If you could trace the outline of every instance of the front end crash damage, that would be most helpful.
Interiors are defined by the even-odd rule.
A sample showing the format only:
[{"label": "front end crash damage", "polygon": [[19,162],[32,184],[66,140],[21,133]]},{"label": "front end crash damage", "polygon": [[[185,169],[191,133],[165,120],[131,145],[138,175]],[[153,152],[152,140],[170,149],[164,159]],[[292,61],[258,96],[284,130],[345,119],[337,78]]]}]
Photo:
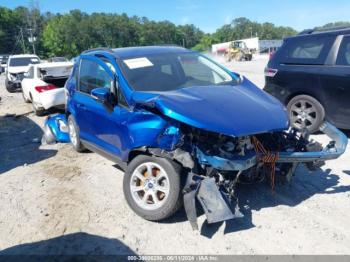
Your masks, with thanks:
[{"label": "front end crash damage", "polygon": [[[152,149],[149,153],[159,156],[171,158],[181,163],[188,171],[187,181],[183,191],[184,195],[184,204],[187,216],[193,228],[197,229],[196,197],[204,209],[208,224],[243,216],[238,209],[238,200],[235,193],[237,184],[241,182],[269,181],[273,191],[276,179],[289,181],[299,164],[303,163],[312,170],[322,165],[324,161],[338,158],[345,151],[347,144],[347,137],[331,124],[326,122],[321,125],[320,130],[330,138],[331,142],[324,147],[319,143],[309,139],[307,132],[302,132],[289,128],[287,115],[284,107],[275,99],[263,92],[247,79],[243,77],[241,82],[234,86],[205,86],[186,88],[159,94],[143,93],[135,93],[133,97],[137,107],[154,113],[169,121],[169,126],[173,126],[174,121],[180,123],[177,127],[178,132],[173,132],[169,139],[170,143],[159,143],[159,149]],[[162,141],[168,136],[161,133]]]},{"label": "front end crash damage", "polygon": [[236,185],[241,182],[252,182],[261,181],[265,179],[270,182],[272,189],[274,189],[276,179],[289,181],[298,165],[305,164],[311,171],[323,165],[324,161],[338,158],[345,151],[347,144],[347,137],[340,131],[328,122],[324,122],[319,129],[330,138],[330,142],[324,147],[319,143],[310,139],[307,135],[293,129],[271,132],[240,137],[236,137],[219,134],[183,125],[180,129],[177,140],[177,144],[173,144],[173,150],[166,150],[158,148],[147,148],[148,152],[153,155],[170,158],[182,164],[188,171],[187,181],[183,190],[184,206],[189,221],[193,229],[198,229],[196,209],[196,198],[201,205],[205,213],[208,223],[214,223],[243,216],[238,207],[238,199],[235,193]]}]

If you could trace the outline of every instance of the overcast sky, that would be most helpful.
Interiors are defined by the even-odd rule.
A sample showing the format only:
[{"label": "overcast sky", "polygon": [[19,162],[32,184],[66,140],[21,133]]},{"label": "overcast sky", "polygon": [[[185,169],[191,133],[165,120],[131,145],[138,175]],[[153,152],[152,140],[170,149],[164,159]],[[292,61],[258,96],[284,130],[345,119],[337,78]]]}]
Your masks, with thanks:
[{"label": "overcast sky", "polygon": [[[260,0],[246,0],[242,1],[230,0],[131,0],[43,0],[38,1],[41,10],[45,11],[65,13],[73,9],[79,9],[87,13],[98,12],[126,13],[129,15],[145,16],[153,20],[168,20],[176,24],[192,23],[206,32],[213,32],[222,25],[231,21],[235,18],[244,16],[253,21],[262,22],[271,22],[277,25],[286,26],[290,26],[298,30],[309,28],[322,25],[326,23],[337,21],[350,21],[350,0],[338,0],[334,1],[324,0],[309,0],[305,1],[297,0],[270,0],[264,1]],[[28,6],[30,0],[0,0],[0,5],[12,8],[19,6]]]}]

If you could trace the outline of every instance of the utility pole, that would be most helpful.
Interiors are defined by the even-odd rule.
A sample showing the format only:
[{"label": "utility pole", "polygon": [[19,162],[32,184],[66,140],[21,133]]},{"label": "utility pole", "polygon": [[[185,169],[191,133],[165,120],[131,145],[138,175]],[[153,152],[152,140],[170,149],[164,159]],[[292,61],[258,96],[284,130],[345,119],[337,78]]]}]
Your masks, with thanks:
[{"label": "utility pole", "polygon": [[22,52],[25,53],[25,45],[24,40],[22,26],[20,29],[21,40],[22,46]]},{"label": "utility pole", "polygon": [[35,47],[35,43],[34,45],[35,39],[35,37],[33,35],[33,30],[34,29],[30,28],[28,30],[30,34],[29,41],[30,42],[32,43],[33,50],[33,54],[36,54]]},{"label": "utility pole", "polygon": [[28,7],[29,5],[29,11],[30,11],[27,17],[28,29],[29,35],[28,39],[29,41],[32,45],[33,50],[33,54],[36,54],[35,46],[36,38],[34,35],[36,34],[37,30],[37,25],[36,21],[35,12],[39,12],[39,16],[40,14],[39,1],[37,0],[29,0]]}]

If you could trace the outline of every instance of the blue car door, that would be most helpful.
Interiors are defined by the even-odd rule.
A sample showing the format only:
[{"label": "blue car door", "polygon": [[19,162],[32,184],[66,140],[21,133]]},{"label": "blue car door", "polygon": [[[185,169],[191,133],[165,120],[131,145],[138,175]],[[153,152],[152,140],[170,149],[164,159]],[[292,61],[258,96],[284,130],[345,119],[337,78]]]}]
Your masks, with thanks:
[{"label": "blue car door", "polygon": [[127,132],[127,127],[123,124],[129,116],[130,112],[123,107],[115,105],[112,110],[107,110],[106,106],[100,101],[91,96],[91,92],[93,89],[103,87],[112,90],[114,87],[113,83],[115,78],[115,72],[112,65],[106,61],[103,61],[98,58],[89,56],[83,56],[81,60],[79,73],[78,84],[79,91],[74,94],[74,98],[76,105],[76,120],[80,130],[80,137],[83,141],[91,143],[99,149],[105,152],[110,153],[121,158],[122,148],[122,138]]}]

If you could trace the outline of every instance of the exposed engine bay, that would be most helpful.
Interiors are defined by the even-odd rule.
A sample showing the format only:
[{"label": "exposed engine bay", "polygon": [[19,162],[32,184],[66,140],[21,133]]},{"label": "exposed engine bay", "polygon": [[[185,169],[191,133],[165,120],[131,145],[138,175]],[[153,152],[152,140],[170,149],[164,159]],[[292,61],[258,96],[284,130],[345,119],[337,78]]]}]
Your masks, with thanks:
[{"label": "exposed engine bay", "polygon": [[295,129],[238,137],[227,136],[190,127],[181,128],[181,137],[178,143],[174,146],[175,150],[169,154],[163,151],[151,150],[152,154],[164,157],[170,157],[180,162],[190,170],[184,190],[184,203],[187,216],[193,229],[198,229],[195,202],[195,197],[199,200],[206,214],[208,224],[243,216],[238,207],[238,199],[236,193],[236,186],[240,183],[250,183],[266,181],[271,185],[272,192],[274,190],[276,181],[282,181],[289,182],[299,164],[305,164],[309,170],[314,170],[323,165],[325,160],[337,158],[345,151],[347,140],[345,135],[329,123],[324,123],[319,130],[331,137],[331,141],[324,149],[320,143],[309,139],[309,135],[306,131],[302,132]]}]

